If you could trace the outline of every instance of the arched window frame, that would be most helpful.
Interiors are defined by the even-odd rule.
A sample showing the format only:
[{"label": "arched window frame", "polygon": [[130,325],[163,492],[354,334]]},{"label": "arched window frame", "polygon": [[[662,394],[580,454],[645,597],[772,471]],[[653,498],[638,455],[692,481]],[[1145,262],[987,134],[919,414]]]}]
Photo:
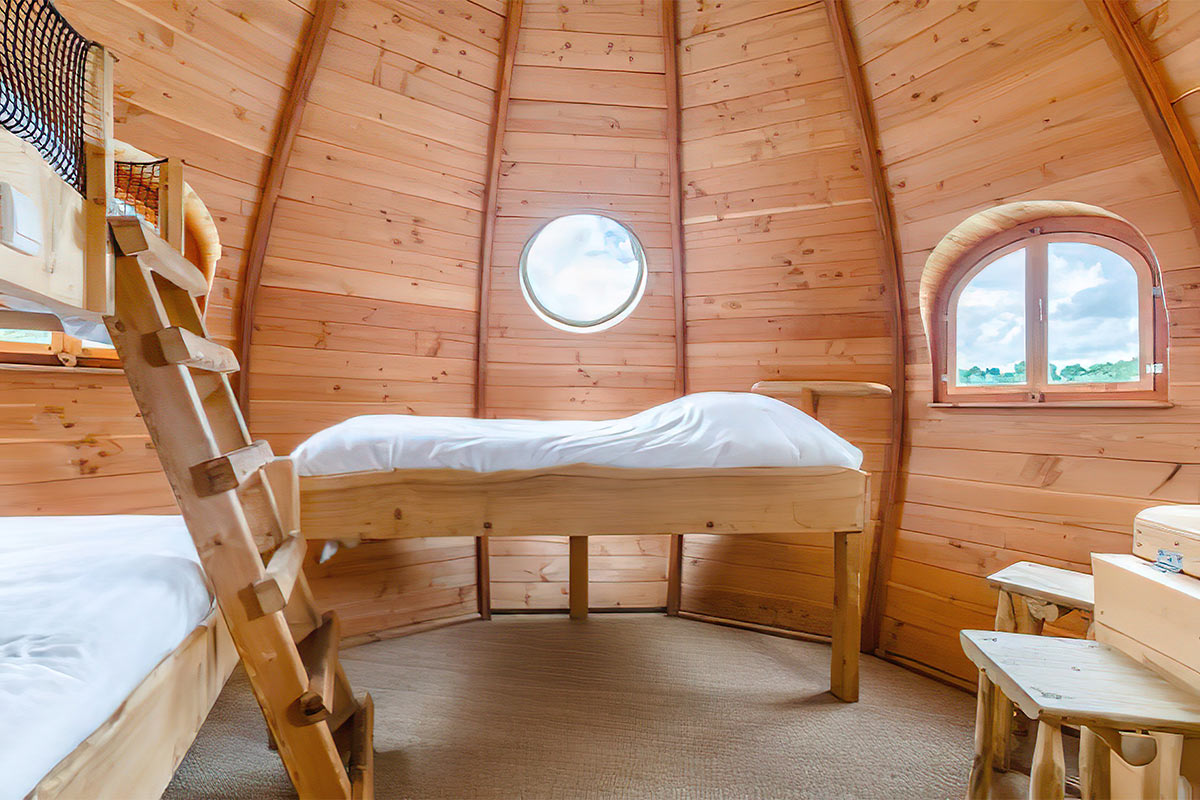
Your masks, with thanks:
[{"label": "arched window frame", "polygon": [[[932,337],[934,402],[957,405],[994,404],[1029,406],[1166,403],[1168,382],[1167,319],[1159,268],[1150,246],[1133,225],[1114,217],[1072,216],[1035,219],[988,237],[962,254],[946,272],[934,302]],[[1085,242],[1104,247],[1124,257],[1137,273],[1141,367],[1138,383],[1051,384],[1046,378],[1047,347],[1045,315],[1039,313],[1038,301],[1047,298],[1047,245],[1055,241]],[[998,258],[1025,247],[1026,251],[1026,385],[957,386],[950,378],[956,374],[956,302],[972,278]],[[1148,374],[1145,365],[1153,365]]]}]

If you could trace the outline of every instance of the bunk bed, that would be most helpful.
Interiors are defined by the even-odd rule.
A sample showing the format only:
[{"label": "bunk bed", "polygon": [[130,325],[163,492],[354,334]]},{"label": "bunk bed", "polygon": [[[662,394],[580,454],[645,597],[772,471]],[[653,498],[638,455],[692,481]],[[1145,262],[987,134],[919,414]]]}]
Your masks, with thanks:
[{"label": "bunk bed", "polygon": [[373,707],[369,696],[355,697],[337,660],[337,615],[318,613],[300,568],[305,550],[298,532],[298,495],[288,461],[275,461],[265,443],[251,443],[228,379],[239,368],[232,352],[208,339],[202,309],[221,250],[210,214],[184,180],[179,159],[157,159],[113,139],[111,55],[76,32],[47,0],[3,0],[0,11],[0,326],[64,331],[83,338],[108,339],[115,348],[183,517],[13,517],[0,521],[0,547],[7,569],[0,586],[6,647],[0,651],[0,695],[11,699],[5,710],[24,709],[21,741],[6,743],[3,792],[33,799],[157,797],[163,792],[236,664],[241,660],[285,766],[301,798],[373,797]]},{"label": "bunk bed", "polygon": [[[861,469],[862,453],[803,412],[781,401],[757,394],[712,392],[688,396],[624,419],[603,421],[490,420],[382,415],[357,417],[319,432],[292,452],[300,482],[302,528],[307,538],[334,542],[439,536],[516,536],[567,535],[570,542],[570,613],[576,619],[587,615],[587,536],[673,534],[669,592],[678,592],[679,536],[686,533],[750,534],[766,533],[829,537],[834,541],[833,646],[830,691],[843,701],[857,701],[863,532],[869,520],[869,477]],[[480,547],[482,584],[486,583],[486,547]],[[668,611],[678,610],[678,595],[668,599]]]}]

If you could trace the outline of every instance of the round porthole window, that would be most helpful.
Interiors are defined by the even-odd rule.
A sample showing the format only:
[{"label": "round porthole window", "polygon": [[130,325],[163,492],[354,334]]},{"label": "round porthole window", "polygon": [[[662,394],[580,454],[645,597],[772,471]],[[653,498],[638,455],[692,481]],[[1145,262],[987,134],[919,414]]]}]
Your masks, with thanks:
[{"label": "round porthole window", "polygon": [[521,255],[519,268],[521,288],[525,299],[539,316],[554,327],[575,332],[595,332],[611,327],[627,317],[634,309],[645,291],[647,272],[645,253],[639,241],[629,229],[613,219],[598,214],[573,214],[557,218],[544,225],[527,242]]}]

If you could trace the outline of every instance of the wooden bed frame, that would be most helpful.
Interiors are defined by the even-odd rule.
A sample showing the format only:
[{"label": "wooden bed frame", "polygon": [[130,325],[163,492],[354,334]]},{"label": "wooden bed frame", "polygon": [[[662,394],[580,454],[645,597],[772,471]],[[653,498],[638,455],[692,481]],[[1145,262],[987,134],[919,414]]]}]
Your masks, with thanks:
[{"label": "wooden bed frame", "polygon": [[[587,616],[587,537],[592,535],[719,534],[785,533],[801,536],[832,536],[834,543],[834,615],[831,692],[846,702],[857,701],[860,633],[860,594],[863,535],[869,520],[869,476],[861,470],[835,467],[692,469],[633,469],[574,465],[560,468],[483,473],[450,469],[391,470],[300,478],[301,527],[306,538],[337,541],[445,536],[500,536],[567,535],[570,539],[570,608],[573,619]],[[672,574],[669,581],[678,587],[679,574]]]},{"label": "wooden bed frame", "polygon": [[149,673],[110,717],[39,782],[27,800],[88,797],[92,800],[118,800],[159,797],[166,788],[239,659],[223,617],[215,605],[210,615]]}]

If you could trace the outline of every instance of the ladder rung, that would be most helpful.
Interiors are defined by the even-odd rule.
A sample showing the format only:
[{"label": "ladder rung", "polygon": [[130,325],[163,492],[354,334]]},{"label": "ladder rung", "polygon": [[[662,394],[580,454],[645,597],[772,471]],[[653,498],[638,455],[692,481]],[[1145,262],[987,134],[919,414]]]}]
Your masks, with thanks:
[{"label": "ladder rung", "polygon": [[230,373],[238,371],[239,367],[236,355],[229,349],[183,328],[173,327],[160,330],[156,334],[164,359],[167,363],[195,368],[218,373]]},{"label": "ladder rung", "polygon": [[140,265],[158,274],[177,287],[196,297],[205,296],[209,290],[208,282],[201,271],[180,253],[169,245],[136,216],[118,216],[107,218],[119,255],[128,257],[137,256]]},{"label": "ladder rung", "polygon": [[340,635],[340,627],[336,612],[330,611],[323,614],[322,623],[298,645],[302,661],[309,677],[308,689],[296,700],[299,712],[298,719],[302,724],[311,724],[328,719],[334,711],[335,686],[338,669],[338,651]]},{"label": "ladder rung", "polygon": [[252,587],[258,606],[248,610],[248,616],[254,618],[283,610],[289,601],[301,570],[306,550],[306,542],[301,536],[292,534],[288,536],[272,554],[266,567],[266,576]]},{"label": "ladder rung", "polygon": [[351,723],[352,727],[352,739],[348,772],[352,789],[352,800],[374,800],[373,767],[374,754],[373,745],[374,713],[373,700],[368,692],[357,702],[358,708]]},{"label": "ladder rung", "polygon": [[248,477],[274,458],[269,442],[260,440],[219,457],[195,465],[192,470],[197,493],[203,497],[234,489],[241,485]]}]

